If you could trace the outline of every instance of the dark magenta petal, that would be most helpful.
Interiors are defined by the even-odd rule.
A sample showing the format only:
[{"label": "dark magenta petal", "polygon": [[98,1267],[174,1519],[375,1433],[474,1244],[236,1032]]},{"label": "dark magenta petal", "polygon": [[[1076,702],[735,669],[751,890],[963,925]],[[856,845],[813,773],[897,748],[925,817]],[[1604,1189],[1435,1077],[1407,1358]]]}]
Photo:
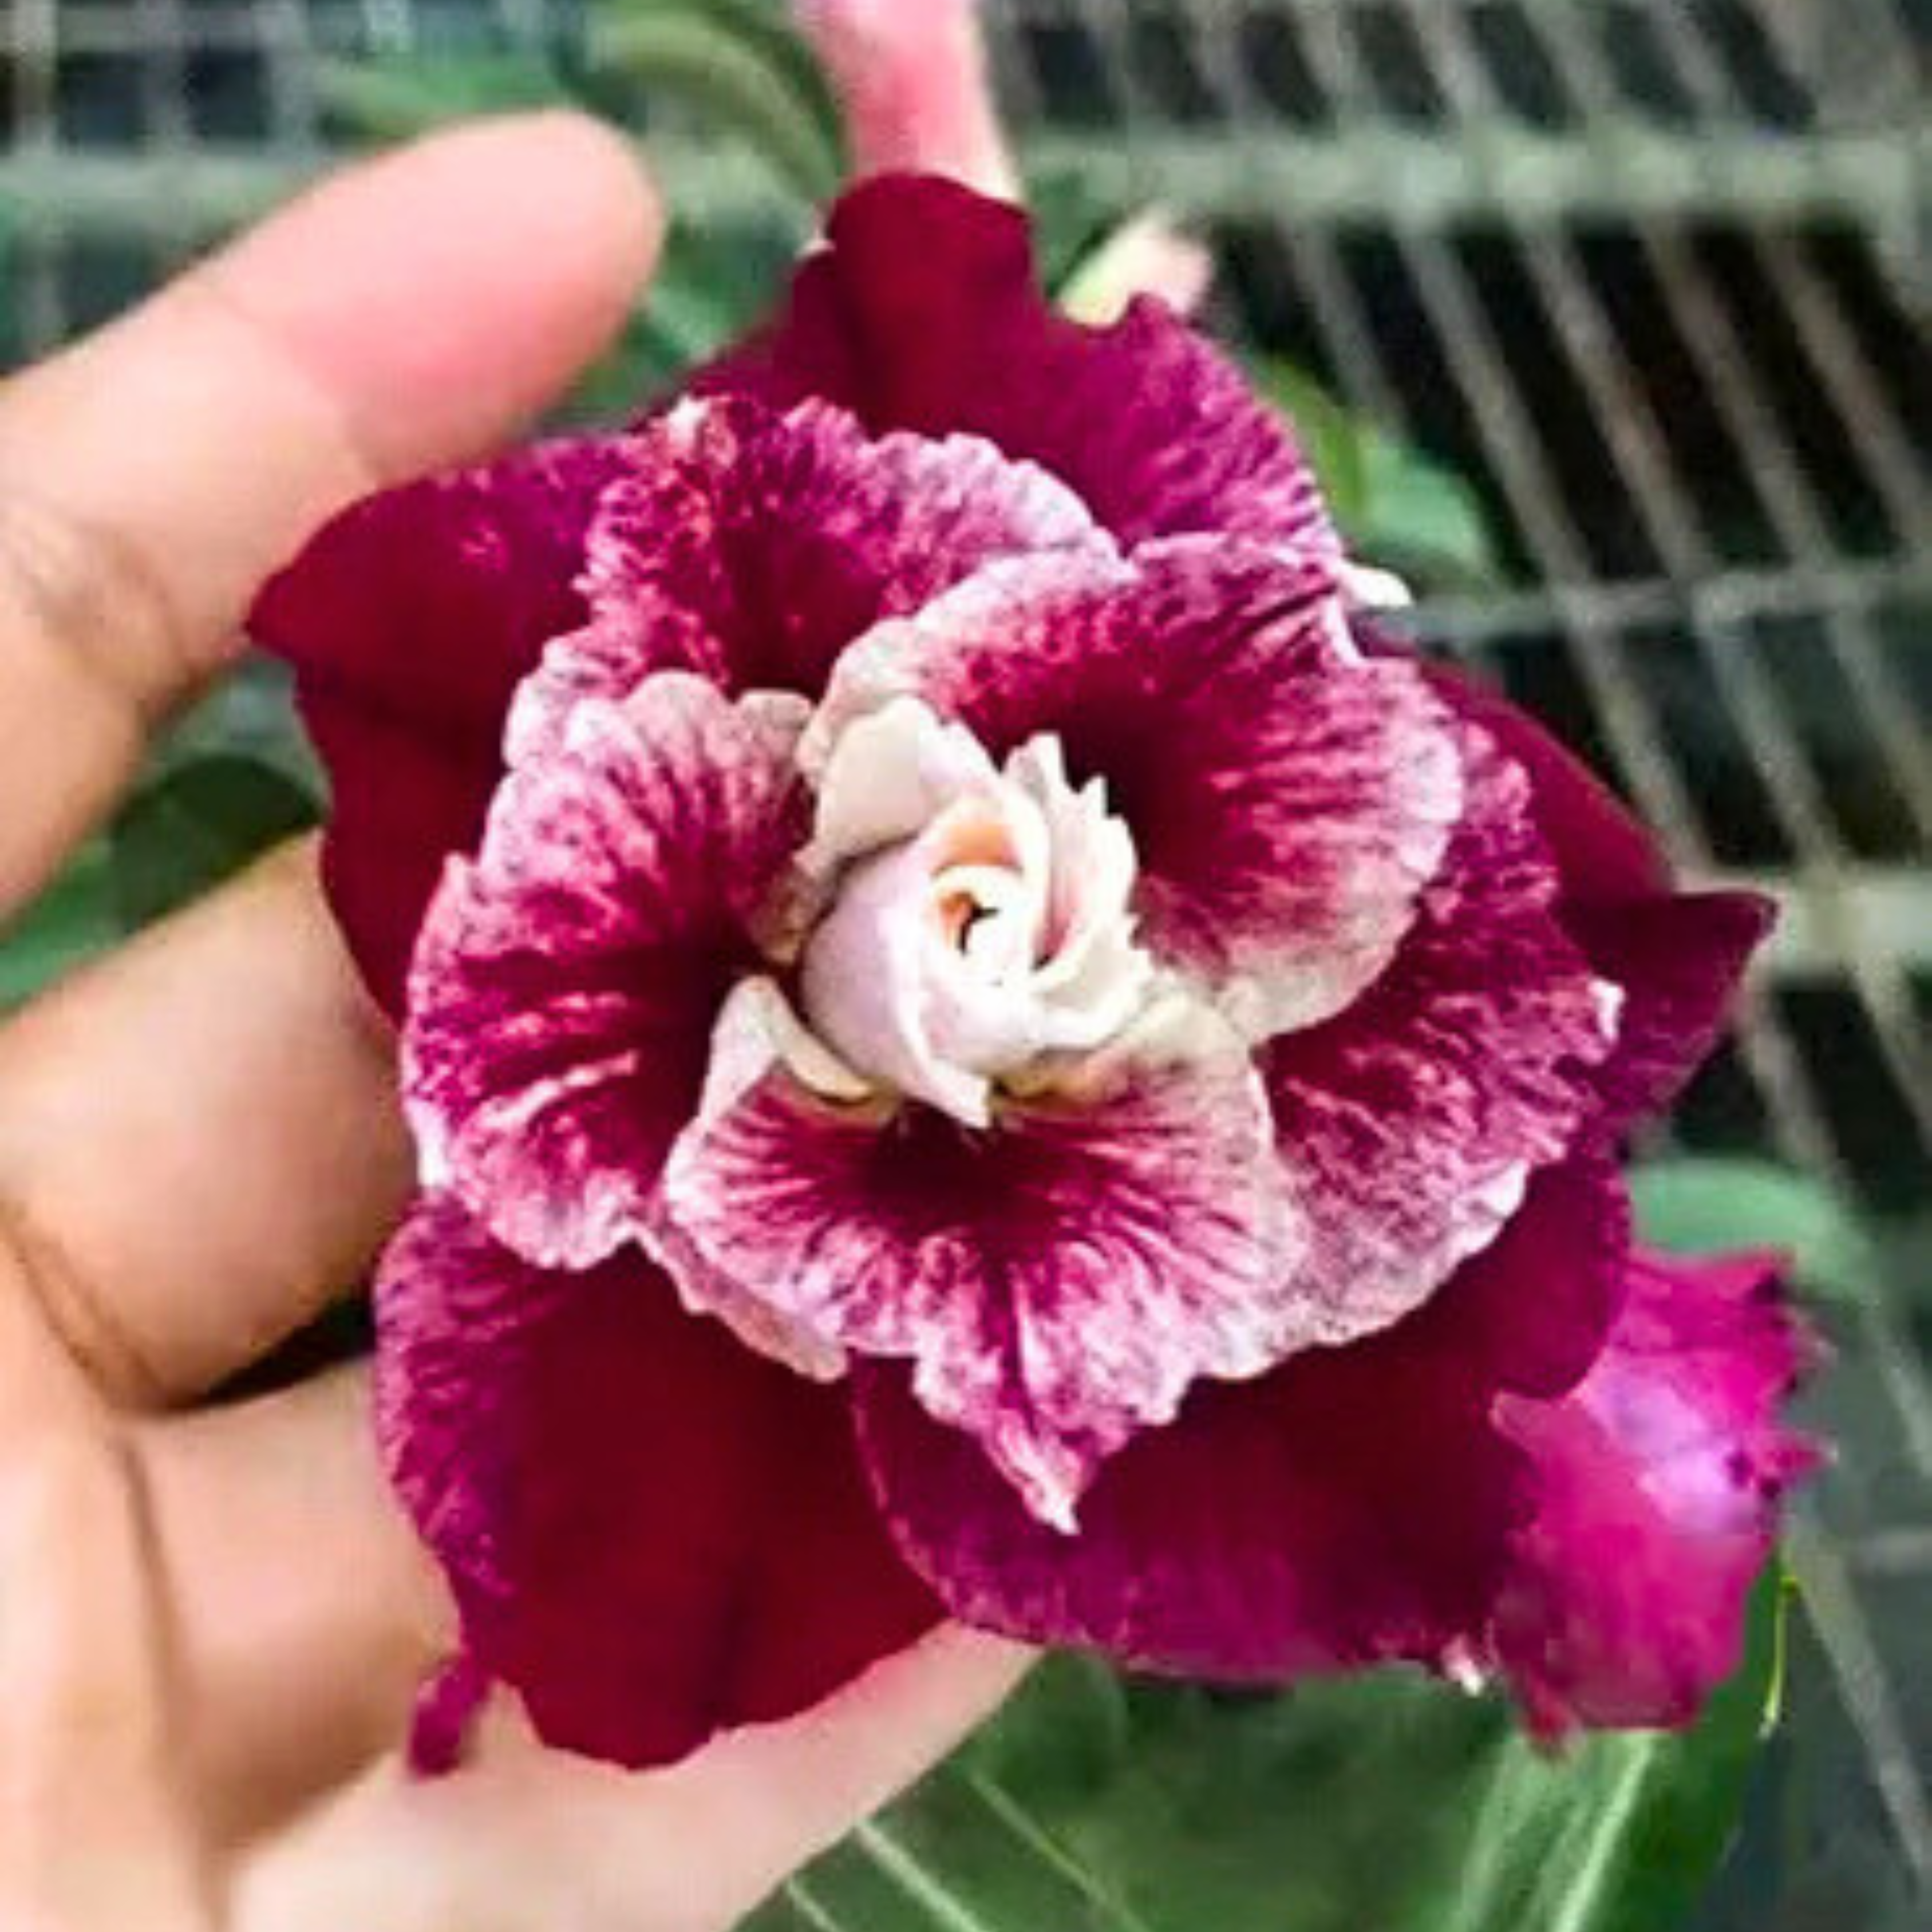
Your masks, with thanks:
[{"label": "dark magenta petal", "polygon": [[997,758],[1044,732],[1058,735],[1074,784],[1098,778],[1132,835],[1141,870],[1134,906],[1145,944],[1167,962],[1208,981],[1251,1036],[1310,1025],[1342,1009],[1383,969],[1414,918],[1418,896],[1442,862],[1466,791],[1453,722],[1408,662],[1362,662],[1340,637],[1342,607],[1325,566],[1289,564],[1250,543],[1187,538],[1144,546],[1129,562],[1087,556],[1039,558],[994,566],[907,621],[880,626],[840,662],[813,740],[829,742],[850,721],[908,693],[968,726]]},{"label": "dark magenta petal", "polygon": [[784,1323],[865,1355],[911,1358],[919,1401],[968,1435],[1043,1517],[1067,1524],[1093,1470],[1140,1429],[1168,1422],[1197,1377],[1256,1375],[1281,1354],[1284,1340],[1275,1288],[1286,1229],[1274,1215],[1272,1144],[1264,1094],[1239,1053],[1204,1066],[1120,1076],[1102,1099],[1004,1103],[991,1131],[967,1130],[931,1110],[834,1108],[776,1071],[686,1138],[665,1173],[663,1205],[673,1233],[666,1249],[689,1295],[703,1303],[713,1274],[772,1308]]},{"label": "dark magenta petal", "polygon": [[352,703],[339,703],[310,692],[302,704],[306,724],[328,774],[332,798],[320,855],[325,892],[356,967],[377,1004],[397,1022],[403,1018],[410,964],[424,914],[451,854],[474,848],[500,773],[496,754],[466,754],[455,741],[440,742],[417,724]]},{"label": "dark magenta petal", "polygon": [[1562,876],[1559,917],[1599,974],[1624,993],[1617,1048],[1598,1076],[1605,1107],[1597,1130],[1611,1137],[1668,1106],[1708,1054],[1722,1029],[1749,958],[1774,923],[1776,907],[1762,896],[1748,892],[1677,893],[1656,843],[1613,795],[1540,726],[1502,697],[1438,667],[1429,672],[1436,692],[1489,734],[1530,776],[1536,822]]},{"label": "dark magenta petal", "polygon": [[824,404],[806,405],[783,417],[743,400],[686,401],[640,431],[636,472],[604,496],[590,538],[584,587],[593,614],[584,630],[552,647],[541,674],[518,698],[514,751],[518,758],[538,754],[583,695],[623,696],[646,671],[674,662],[704,673],[729,690],[781,689],[816,696],[843,648],[880,619],[911,611],[996,557],[1040,550],[1112,550],[1072,494],[1037,467],[1007,461],[989,442],[958,436],[938,441],[899,434],[873,440],[850,414]]},{"label": "dark magenta petal", "polygon": [[1255,1383],[1200,1384],[1172,1426],[1139,1436],[1104,1466],[1083,1503],[1078,1538],[1060,1535],[1032,1518],[968,1438],[932,1420],[911,1394],[903,1370],[864,1364],[855,1370],[862,1438],[874,1483],[902,1550],[962,1621],[1034,1642],[1096,1647],[1128,1666],[1226,1681],[1262,1682],[1388,1658],[1439,1659],[1484,1626],[1516,1515],[1517,1459],[1487,1422],[1488,1394],[1397,1330],[1347,1348],[1306,1354]]},{"label": "dark magenta petal", "polygon": [[1605,1107],[1598,1130],[1612,1136],[1668,1106],[1708,1054],[1723,1028],[1748,961],[1776,919],[1774,904],[1749,892],[1677,893],[1656,843],[1615,796],[1540,727],[1503,698],[1438,667],[1429,674],[1437,692],[1489,734],[1530,776],[1534,820],[1561,875],[1558,916],[1598,974],[1624,993],[1616,1049],[1598,1075]]},{"label": "dark magenta petal", "polygon": [[938,1606],[892,1551],[858,1467],[844,1392],[806,1381],[745,1348],[719,1324],[684,1312],[670,1285],[633,1252],[582,1276],[542,1274],[516,1261],[447,1197],[420,1203],[386,1259],[377,1287],[379,1414],[386,1460],[408,1510],[449,1576],[462,1617],[464,1657],[428,1694],[422,1755],[448,1759],[466,1711],[490,1681],[514,1687],[548,1742],[632,1768],[673,1762],[731,1726],[783,1718],[811,1706],[934,1624]]},{"label": "dark magenta petal", "polygon": [[1592,1076],[1614,1040],[1616,1000],[1553,916],[1558,882],[1547,852],[1530,821],[1528,781],[1485,735],[1462,724],[1468,803],[1439,876],[1423,893],[1420,916],[1388,970],[1345,1012],[1322,1026],[1274,1039],[1263,1051],[1284,1177],[1312,1232],[1309,1254],[1292,1286],[1336,1341],[1394,1320],[1420,1305],[1460,1262],[1494,1240],[1516,1210],[1532,1173],[1564,1155],[1599,1104]]},{"label": "dark magenta petal", "polygon": [[1577,1154],[1533,1176],[1522,1204],[1493,1243],[1462,1265],[1445,1286],[1404,1324],[1401,1331],[1412,1349],[1435,1353],[1472,1378],[1497,1388],[1546,1397],[1562,1394],[1575,1385],[1596,1360],[1622,1304],[1630,1252],[1631,1216],[1623,1178],[1606,1154]]},{"label": "dark magenta petal", "polygon": [[[1534,822],[1563,878],[1565,900],[1622,902],[1650,896],[1669,887],[1667,870],[1658,844],[1609,788],[1537,722],[1508,700],[1450,668],[1432,664],[1425,672],[1438,695],[1484,730],[1527,774],[1531,782]],[[1372,650],[1389,650],[1388,640],[1365,637]]]},{"label": "dark magenta petal", "polygon": [[1723,1028],[1749,959],[1776,920],[1774,902],[1755,892],[1728,892],[1702,894],[1666,894],[1624,903],[1570,902],[1563,910],[1563,922],[1600,974],[1624,989],[1617,1047],[1597,1076],[1605,1108],[1598,1130],[1612,1136],[1667,1108],[1708,1055]]},{"label": "dark magenta petal", "polygon": [[620,704],[588,699],[574,712],[554,755],[511,772],[497,794],[477,858],[454,860],[426,917],[412,976],[404,1047],[405,1095],[428,1172],[453,1186],[502,1242],[538,1265],[579,1268],[602,1259],[638,1232],[670,1144],[696,1111],[705,1078],[712,1027],[734,982],[758,959],[750,925],[808,827],[808,808],[792,758],[803,706],[767,698],[736,704],[689,673],[658,673]]},{"label": "dark magenta petal", "polygon": [[1035,1641],[1092,1643],[1147,1667],[1228,1678],[1261,1678],[1398,1655],[1438,1664],[1479,1655],[1514,1530],[1528,1517],[1524,1465],[1490,1419],[1499,1393],[1569,1388],[1595,1359],[1620,1309],[1628,1266],[1628,1216],[1620,1181],[1606,1162],[1595,1156],[1541,1172],[1502,1239],[1461,1269],[1413,1316],[1365,1342],[1303,1354],[1258,1382],[1198,1387],[1173,1427],[1138,1438],[1104,1468],[1083,1506],[1078,1544],[1047,1535],[1019,1514],[979,1456],[917,1413],[901,1377],[878,1366],[860,1369],[861,1430],[874,1479],[903,1547],[960,1616]]},{"label": "dark magenta petal", "polygon": [[249,620],[254,636],[296,668],[304,716],[332,779],[335,800],[325,861],[332,897],[351,949],[376,998],[391,1014],[399,1014],[409,949],[446,855],[473,840],[499,772],[503,719],[514,687],[535,665],[546,640],[583,622],[586,610],[574,588],[595,502],[627,463],[622,438],[545,445],[490,466],[416,483],[368,499],[335,519],[262,592]]},{"label": "dark magenta petal", "polygon": [[747,394],[779,407],[816,397],[853,409],[873,431],[908,428],[930,436],[964,432],[989,439],[1009,456],[1039,463],[1072,487],[1097,520],[1130,545],[1153,536],[1203,531],[1238,534],[1332,554],[1339,547],[1310,470],[1279,415],[1260,401],[1239,370],[1158,301],[1143,299],[1116,326],[1094,330],[1059,316],[1039,287],[1026,218],[1016,208],[938,178],[891,176],[854,189],[831,214],[826,246],[806,260],[779,322],[698,377],[700,392]]},{"label": "dark magenta petal", "polygon": [[1541,1731],[1556,1734],[1579,1726],[1638,1727],[1684,1724],[1738,1660],[1746,1598],[1773,1544],[1782,1492],[1816,1460],[1814,1449],[1782,1425],[1779,1411],[1805,1358],[1805,1340],[1778,1298],[1775,1263],[1750,1256],[1694,1261],[1640,1256],[1608,1346],[1590,1375],[1568,1396],[1550,1403],[1507,1396],[1498,1408],[1502,1426],[1533,1465],[1536,1514],[1520,1532],[1494,1624],[1494,1648]]}]

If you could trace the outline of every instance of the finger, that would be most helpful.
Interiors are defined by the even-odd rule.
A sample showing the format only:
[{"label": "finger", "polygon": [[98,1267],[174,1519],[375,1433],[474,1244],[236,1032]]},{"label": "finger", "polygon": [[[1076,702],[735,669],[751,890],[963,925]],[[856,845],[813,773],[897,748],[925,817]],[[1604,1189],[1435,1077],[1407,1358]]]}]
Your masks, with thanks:
[{"label": "finger", "polygon": [[678,1769],[638,1778],[538,1748],[518,1722],[499,1711],[475,1764],[440,1784],[411,1784],[391,1766],[373,1774],[294,1834],[264,1846],[244,1874],[237,1894],[237,1932],[329,1932],[351,1922],[362,1932],[544,1932],[560,1924],[640,1932],[724,1932],[787,1876],[945,1754],[1014,1687],[1029,1659],[1018,1647],[956,1629],[943,1631],[802,1719],[725,1739]]},{"label": "finger", "polygon": [[152,719],[224,658],[254,589],[327,514],[380,480],[461,457],[490,442],[551,398],[617,327],[654,254],[658,224],[650,193],[617,139],[576,116],[549,115],[481,124],[354,170],[316,190],[100,334],[0,388],[0,910],[30,892],[120,784]]},{"label": "finger", "polygon": [[994,100],[975,0],[929,0],[915,8],[901,0],[796,0],[798,14],[840,97],[850,139],[855,173],[862,176],[903,170],[950,175],[988,195],[1017,200],[1022,190]]},{"label": "finger", "polygon": [[313,850],[306,842],[283,851],[59,988],[0,1030],[0,1203],[37,1255],[50,1314],[71,1351],[103,1390],[124,1406],[158,1406],[211,1386],[258,1355],[361,1278],[408,1193],[412,1162],[394,1090],[393,1048],[358,988],[316,881]]},{"label": "finger", "polygon": [[814,1712],[790,1724],[747,1731],[722,1742],[684,1772],[680,1808],[688,1808],[692,1829],[735,1848],[724,1879],[723,1923],[733,1923],[792,1873],[827,1849],[944,1758],[1006,1699],[1037,1658],[1035,1651],[982,1633],[947,1626],[908,1653],[889,1661]]},{"label": "finger", "polygon": [[403,1738],[416,1687],[452,1640],[450,1609],[441,1582],[392,1500],[376,1457],[365,1372],[344,1370],[285,1393],[241,1406],[146,1424],[137,1438],[177,1636],[184,1706],[193,1713],[192,1727],[176,1740],[199,1810],[217,1842],[236,1844],[281,1821],[321,1792],[334,1788]]},{"label": "finger", "polygon": [[146,1492],[120,1433],[41,1322],[27,1265],[10,1248],[0,1246],[0,1924],[50,1932],[115,1932],[136,1924],[156,1932],[212,1932],[207,1864],[174,1760],[178,1685]]}]

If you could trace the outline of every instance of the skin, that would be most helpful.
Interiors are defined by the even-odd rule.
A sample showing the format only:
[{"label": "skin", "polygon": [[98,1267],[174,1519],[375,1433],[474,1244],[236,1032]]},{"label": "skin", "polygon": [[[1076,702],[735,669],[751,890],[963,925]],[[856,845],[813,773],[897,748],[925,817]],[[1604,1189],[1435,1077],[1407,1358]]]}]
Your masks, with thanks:
[{"label": "skin", "polygon": [[[400,1210],[410,1180],[388,1037],[361,994],[320,896],[311,848],[299,843],[69,982],[0,1030],[0,1923],[16,1932],[702,1932],[722,1928],[945,1750],[1007,1691],[1026,1662],[1015,1647],[947,1630],[800,1720],[730,1738],[672,1772],[634,1778],[537,1749],[512,1709],[494,1711],[476,1765],[436,1786],[410,1784],[392,1760],[416,1683],[450,1637],[449,1606],[380,1479],[358,1370],[242,1406],[206,1406],[207,1391],[358,1284]],[[610,338],[656,260],[662,214],[622,145],[580,118],[548,115],[479,124],[339,176],[90,340],[0,386],[0,918],[25,903],[116,797],[153,728],[230,659],[254,587],[330,512],[375,486],[489,449],[524,425]]]}]

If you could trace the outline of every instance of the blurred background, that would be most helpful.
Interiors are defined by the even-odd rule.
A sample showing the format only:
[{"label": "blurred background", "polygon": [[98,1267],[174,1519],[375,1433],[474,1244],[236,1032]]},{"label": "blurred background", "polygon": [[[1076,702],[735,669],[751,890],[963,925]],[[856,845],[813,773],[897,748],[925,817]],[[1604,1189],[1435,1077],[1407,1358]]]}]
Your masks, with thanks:
[{"label": "blurred background", "polygon": [[[1357,547],[1418,585],[1417,634],[1497,676],[1630,796],[1694,878],[1762,884],[1786,910],[1736,1036],[1642,1158],[1639,1191],[1653,1236],[1670,1245],[1787,1244],[1838,1358],[1809,1400],[1838,1457],[1795,1525],[1782,1636],[1771,1593],[1738,1694],[1689,1741],[1613,1740],[1555,1772],[1507,1740],[1492,1710],[1404,1684],[1256,1701],[1124,1684],[1074,1664],[1047,1674],[1004,1726],[770,1908],[770,1932],[1494,1932],[1903,1931],[1932,1907],[1932,770],[1924,730],[1932,687],[1932,5],[1925,0],[987,0],[998,76],[1040,213],[1047,259],[1076,301],[1096,302],[1094,252],[1121,220],[1154,203],[1216,252],[1208,318],[1298,422]],[[0,364],[30,357],[116,311],[181,260],[338,156],[479,109],[572,96],[648,136],[680,224],[661,289],[573,408],[614,412],[755,316],[838,175],[838,134],[821,83],[765,0],[0,0]],[[272,672],[251,664],[182,726],[116,822],[0,947],[0,1001],[16,999],[315,817],[317,785]]]}]

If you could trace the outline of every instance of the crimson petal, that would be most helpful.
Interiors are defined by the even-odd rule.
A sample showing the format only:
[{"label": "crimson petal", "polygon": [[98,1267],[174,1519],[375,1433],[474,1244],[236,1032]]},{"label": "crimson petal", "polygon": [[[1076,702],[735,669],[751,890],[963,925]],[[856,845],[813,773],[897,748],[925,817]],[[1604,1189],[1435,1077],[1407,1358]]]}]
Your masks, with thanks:
[{"label": "crimson petal", "polygon": [[[1668,890],[1669,873],[1657,842],[1612,791],[1571,753],[1519,706],[1454,669],[1430,664],[1424,673],[1443,700],[1489,736],[1529,776],[1535,824],[1562,878],[1565,896],[1577,900],[1625,902]],[[1376,655],[1409,655],[1370,621],[1358,620],[1357,632]]]},{"label": "crimson petal", "polygon": [[1537,1513],[1520,1533],[1496,1617],[1492,1643],[1541,1731],[1556,1734],[1577,1726],[1644,1727],[1686,1723],[1738,1660],[1749,1587],[1770,1555],[1781,1492],[1816,1461],[1813,1447],[1782,1426],[1778,1412],[1807,1354],[1806,1338],[1779,1301],[1775,1262],[1744,1256],[1694,1262],[1649,1256],[1634,1262],[1622,1314],[1597,1366],[1574,1391],[1556,1402],[1508,1396],[1498,1406],[1501,1426],[1533,1465]]},{"label": "crimson petal", "polygon": [[[1437,693],[1486,733],[1529,776],[1535,822],[1561,877],[1557,914],[1600,974],[1624,992],[1616,1049],[1598,1074],[1606,1112],[1597,1130],[1610,1138],[1668,1106],[1713,1047],[1749,958],[1775,920],[1773,903],[1749,892],[1683,894],[1672,890],[1668,868],[1654,841],[1610,791],[1531,718],[1504,698],[1453,671],[1436,667],[1427,673]],[[1392,649],[1389,638],[1369,635],[1365,640],[1379,653]]]},{"label": "crimson petal", "polygon": [[668,1149],[698,1107],[712,1026],[735,980],[758,962],[749,927],[806,828],[808,808],[792,762],[800,713],[770,698],[736,705],[696,676],[670,671],[647,679],[623,705],[589,700],[575,710],[556,756],[512,771],[498,793],[478,858],[454,860],[426,918],[412,973],[404,1047],[405,1094],[428,1172],[452,1186],[500,1240],[537,1265],[579,1268],[602,1259],[638,1231]]},{"label": "crimson petal", "polygon": [[1034,1642],[1094,1646],[1130,1667],[1231,1682],[1262,1682],[1389,1658],[1440,1659],[1484,1627],[1518,1514],[1518,1460],[1488,1423],[1489,1393],[1397,1330],[1346,1349],[1304,1354],[1254,1383],[1199,1384],[1173,1425],[1138,1437],[1103,1467],[1082,1504],[1080,1535],[1061,1536],[1030,1516],[969,1439],[932,1421],[911,1394],[904,1370],[874,1363],[855,1367],[861,1438],[876,1489],[901,1548],[961,1620]]},{"label": "crimson petal", "polygon": [[520,1693],[539,1734],[551,1744],[634,1768],[676,1761],[723,1729],[794,1715],[916,1640],[938,1619],[938,1606],[892,1551],[860,1474],[844,1394],[805,1381],[744,1348],[718,1324],[684,1313],[670,1284],[634,1252],[579,1276],[536,1271],[501,1248],[451,1198],[422,1201],[386,1258],[378,1286],[380,1420],[388,1465],[411,1516],[449,1576],[461,1615],[464,1650],[455,1673],[427,1694],[419,1742],[425,1760],[446,1755],[452,1725],[492,1680]]},{"label": "crimson petal", "polygon": [[905,428],[934,436],[961,431],[989,439],[1009,456],[1038,463],[1070,484],[1100,522],[1130,546],[1149,537],[1203,531],[1244,536],[1333,556],[1340,550],[1311,471],[1280,417],[1259,400],[1240,372],[1158,301],[1144,298],[1117,325],[1094,330],[1059,316],[1037,285],[1028,224],[1018,209],[934,176],[886,176],[850,191],[830,216],[826,246],[806,260],[779,322],[699,376],[699,392],[748,394],[781,408],[815,397],[853,409],[873,431]]},{"label": "crimson petal", "polygon": [[1459,1363],[1466,1372],[1506,1390],[1545,1398],[1563,1394],[1594,1364],[1622,1308],[1630,1254],[1631,1215],[1625,1184],[1612,1160],[1594,1150],[1538,1172],[1529,1183],[1522,1204],[1494,1242],[1468,1262],[1402,1328],[1409,1346]]},{"label": "crimson petal", "polygon": [[367,499],[337,518],[262,592],[249,620],[254,636],[296,667],[304,715],[334,784],[334,805],[324,860],[332,898],[352,952],[380,1004],[398,1016],[410,951],[446,855],[472,842],[500,772],[502,722],[514,687],[535,665],[546,640],[583,622],[586,609],[574,587],[595,502],[628,464],[626,440],[610,437],[545,445],[488,466],[420,482]]},{"label": "crimson petal", "polygon": [[1624,991],[1616,1048],[1596,1076],[1604,1108],[1595,1130],[1609,1138],[1668,1107],[1708,1055],[1726,1022],[1732,1000],[1750,956],[1775,922],[1775,904],[1761,895],[1743,891],[1697,894],[1665,894],[1627,902],[1565,901],[1560,916],[1599,974]]},{"label": "crimson petal", "polygon": [[1251,1681],[1400,1656],[1436,1664],[1478,1656],[1513,1544],[1531,1508],[1525,1460],[1494,1426],[1496,1399],[1510,1390],[1560,1394],[1588,1368],[1621,1306],[1629,1255],[1628,1210],[1615,1170],[1594,1155],[1540,1173],[1506,1233],[1402,1324],[1348,1347],[1305,1353],[1257,1382],[1199,1385],[1171,1427],[1136,1438],[1103,1468],[1083,1505],[1078,1541],[1052,1537],[1024,1516],[979,1457],[920,1413],[901,1372],[880,1364],[858,1366],[859,1413],[868,1468],[902,1548],[958,1617],[1036,1642],[1092,1644],[1148,1669]]}]

